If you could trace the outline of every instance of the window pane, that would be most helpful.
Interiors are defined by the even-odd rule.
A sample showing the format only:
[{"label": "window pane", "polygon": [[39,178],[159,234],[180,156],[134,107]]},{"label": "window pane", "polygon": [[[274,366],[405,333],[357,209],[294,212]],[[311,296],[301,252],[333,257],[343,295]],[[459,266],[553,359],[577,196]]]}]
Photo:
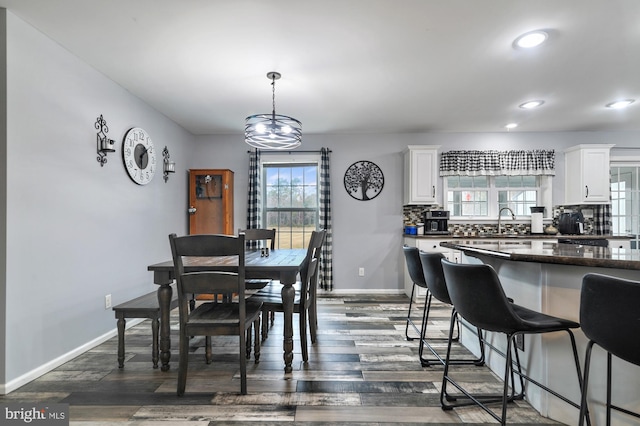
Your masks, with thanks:
[{"label": "window pane", "polygon": [[[509,207],[516,215],[520,216],[524,215],[528,217],[531,213],[530,207],[537,206],[537,191],[533,190],[512,190],[510,191],[498,191],[498,198],[499,210],[505,207]],[[502,214],[503,217],[508,217],[510,213],[505,210]]]},{"label": "window pane", "polygon": [[508,186],[509,185],[509,181],[508,176],[496,176],[495,179],[495,186],[498,188],[503,188]]},{"label": "window pane", "polygon": [[318,208],[318,195],[316,186],[304,186],[304,207],[309,208]]},{"label": "window pane", "polygon": [[522,186],[525,187],[533,188],[538,186],[538,178],[535,176],[523,176],[522,179]]},{"label": "window pane", "polygon": [[457,176],[451,176],[446,178],[447,180],[447,184],[448,188],[457,188],[461,185],[459,185],[459,180]]},{"label": "window pane", "polygon": [[317,185],[317,167],[315,166],[306,166],[304,169],[304,181],[305,185]]},{"label": "window pane", "polygon": [[472,188],[473,186],[473,177],[467,176],[460,176],[459,179],[459,184],[461,188]]},{"label": "window pane", "polygon": [[295,185],[291,187],[291,199],[292,197],[291,207],[303,207],[304,202],[303,198],[304,188],[302,185]]},{"label": "window pane", "polygon": [[448,202],[447,207],[453,216],[488,216],[488,191],[447,191]]},{"label": "window pane", "polygon": [[304,181],[304,168],[302,167],[292,167],[291,170],[291,185],[299,185],[303,183]]},{"label": "window pane", "polygon": [[266,216],[265,227],[270,229],[279,227],[278,218],[278,216],[277,212],[271,211],[266,213]]},{"label": "window pane", "polygon": [[279,186],[278,192],[279,194],[278,203],[278,207],[284,208],[291,207],[292,202],[291,187],[287,185],[288,186]]},{"label": "window pane", "polygon": [[474,186],[477,188],[487,188],[488,186],[488,177],[486,176],[478,176],[474,177]]},{"label": "window pane", "polygon": [[317,212],[304,212],[304,224],[305,232],[311,233],[309,232],[316,230],[318,226],[317,219]]}]

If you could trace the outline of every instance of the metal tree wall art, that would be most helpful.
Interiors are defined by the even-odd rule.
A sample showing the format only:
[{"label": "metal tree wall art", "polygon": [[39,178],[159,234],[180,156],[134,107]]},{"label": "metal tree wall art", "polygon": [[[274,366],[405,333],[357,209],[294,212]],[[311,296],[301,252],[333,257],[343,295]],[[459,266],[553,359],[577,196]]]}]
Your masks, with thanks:
[{"label": "metal tree wall art", "polygon": [[384,185],[384,176],[382,171],[375,163],[368,161],[357,161],[350,166],[345,173],[344,178],[344,185],[346,190],[350,196],[358,200],[365,201],[370,200],[378,196],[382,190]]}]

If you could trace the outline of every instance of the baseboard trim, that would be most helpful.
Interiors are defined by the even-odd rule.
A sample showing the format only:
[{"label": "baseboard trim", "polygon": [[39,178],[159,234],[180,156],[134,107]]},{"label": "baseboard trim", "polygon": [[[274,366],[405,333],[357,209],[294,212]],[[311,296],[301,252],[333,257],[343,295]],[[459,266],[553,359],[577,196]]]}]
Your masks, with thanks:
[{"label": "baseboard trim", "polygon": [[331,291],[327,291],[319,290],[318,295],[326,294],[345,295],[375,294],[378,295],[396,295],[405,294],[404,289],[399,289],[395,290],[391,289],[346,289],[344,290],[340,289],[336,289]]},{"label": "baseboard trim", "polygon": [[[5,395],[36,379],[78,356],[114,337],[117,336],[117,327],[106,333],[38,367],[6,383],[0,385],[0,395]],[[127,329],[136,325],[145,320],[143,319],[134,319],[127,322]],[[116,355],[114,352],[114,363],[117,362]]]}]

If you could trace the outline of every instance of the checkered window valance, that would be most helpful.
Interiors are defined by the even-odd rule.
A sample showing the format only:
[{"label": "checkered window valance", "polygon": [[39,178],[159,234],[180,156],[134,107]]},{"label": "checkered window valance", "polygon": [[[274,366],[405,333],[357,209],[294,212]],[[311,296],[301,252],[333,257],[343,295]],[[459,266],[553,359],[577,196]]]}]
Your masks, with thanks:
[{"label": "checkered window valance", "polygon": [[441,154],[440,167],[440,176],[478,176],[487,175],[491,176],[508,175],[555,175],[555,150],[513,150],[511,151],[449,151]]}]

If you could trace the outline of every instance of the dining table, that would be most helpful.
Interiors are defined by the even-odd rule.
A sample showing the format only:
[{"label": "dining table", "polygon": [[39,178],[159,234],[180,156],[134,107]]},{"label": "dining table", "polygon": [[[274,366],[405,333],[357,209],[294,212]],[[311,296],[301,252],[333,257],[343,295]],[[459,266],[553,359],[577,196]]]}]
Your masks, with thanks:
[{"label": "dining table", "polygon": [[[265,277],[277,279],[283,284],[281,294],[284,311],[283,356],[285,365],[284,369],[285,373],[291,373],[293,357],[293,317],[295,290],[294,285],[307,253],[306,249],[278,249],[267,252],[260,250],[250,250],[245,252],[245,272],[246,278],[252,278]],[[148,270],[153,272],[154,283],[158,285],[158,298],[160,310],[160,349],[161,371],[168,371],[171,356],[170,325],[170,304],[173,294],[173,290],[171,286],[175,279],[173,260],[169,260],[147,266]],[[238,272],[237,256],[219,256],[203,258],[184,258],[184,272],[215,271]]]}]

